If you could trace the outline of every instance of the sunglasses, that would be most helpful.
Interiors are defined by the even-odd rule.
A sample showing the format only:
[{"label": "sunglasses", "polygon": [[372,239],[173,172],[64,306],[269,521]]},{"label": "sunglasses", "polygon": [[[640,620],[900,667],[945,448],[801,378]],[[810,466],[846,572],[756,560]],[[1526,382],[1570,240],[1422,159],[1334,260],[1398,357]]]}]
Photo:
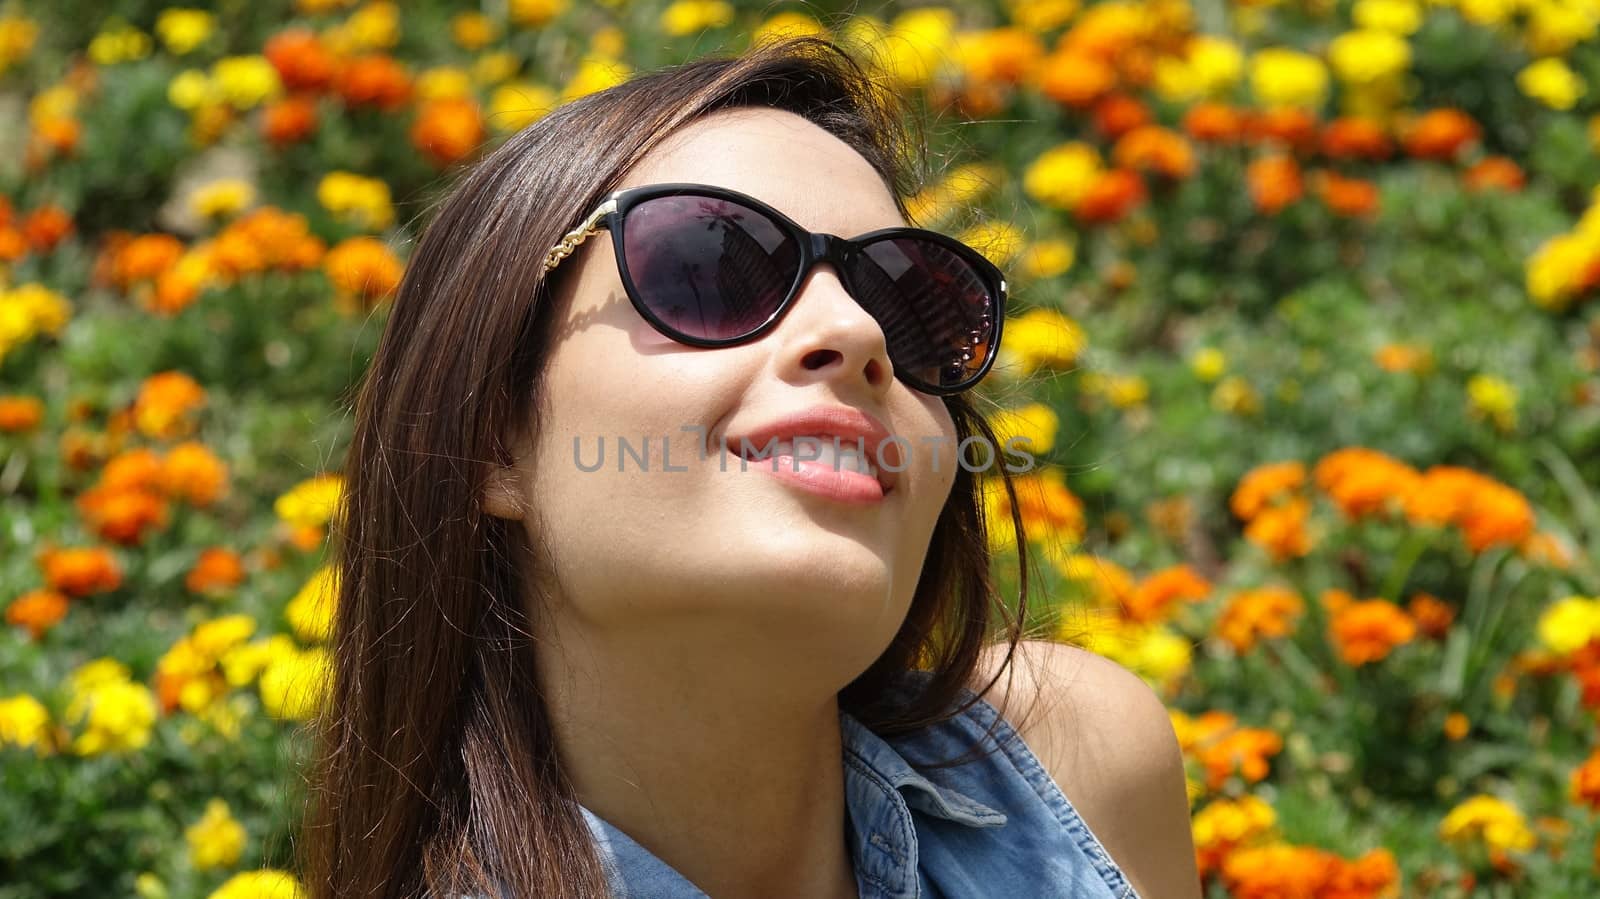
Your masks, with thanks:
[{"label": "sunglasses", "polygon": [[977,250],[953,237],[920,228],[890,227],[847,238],[808,231],[776,209],[746,194],[706,184],[660,183],[615,191],[547,253],[543,269],[548,273],[600,228],[609,229],[624,290],[639,314],[659,332],[676,341],[696,347],[727,347],[755,340],[771,330],[791,308],[810,269],[821,260],[831,263],[848,292],[881,326],[896,376],[913,389],[936,395],[956,394],[974,386],[991,368],[1000,343],[1007,286],[1001,270]]}]

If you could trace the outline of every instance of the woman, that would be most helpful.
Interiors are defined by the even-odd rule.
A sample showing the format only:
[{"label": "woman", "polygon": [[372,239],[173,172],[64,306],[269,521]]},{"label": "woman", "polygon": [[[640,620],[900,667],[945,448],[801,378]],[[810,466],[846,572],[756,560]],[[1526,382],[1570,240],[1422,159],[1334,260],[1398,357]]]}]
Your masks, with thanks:
[{"label": "woman", "polygon": [[[977,896],[1198,897],[1178,747],[1160,701],[1129,672],[1066,646],[1026,641],[992,585],[978,474],[954,455],[969,436],[999,446],[967,393],[992,364],[1005,308],[1002,274],[974,251],[944,236],[905,231],[910,156],[900,108],[832,43],[805,38],[647,74],[560,107],[467,171],[419,240],[359,397],[338,529],[341,583],[332,695],[302,846],[314,896],[576,896],[857,897]],[[1038,655],[1015,690],[984,700],[1019,647]],[[1093,829],[1055,782],[1061,779],[1095,811]],[[875,238],[848,243],[811,233]]]}]

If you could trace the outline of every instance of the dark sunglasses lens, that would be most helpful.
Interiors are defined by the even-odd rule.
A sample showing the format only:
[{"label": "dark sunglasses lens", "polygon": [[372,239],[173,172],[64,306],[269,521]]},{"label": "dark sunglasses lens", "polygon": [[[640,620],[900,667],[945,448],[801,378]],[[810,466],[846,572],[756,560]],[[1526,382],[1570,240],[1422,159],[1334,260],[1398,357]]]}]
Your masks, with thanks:
[{"label": "dark sunglasses lens", "polygon": [[688,195],[659,197],[642,202],[627,213],[623,227],[624,268],[640,300],[666,327],[686,336],[708,340],[729,340],[750,334],[771,319],[797,278],[801,247],[767,216],[728,200]]},{"label": "dark sunglasses lens", "polygon": [[951,248],[931,240],[898,237],[869,243],[852,272],[860,303],[881,323],[890,356],[906,376],[939,389],[966,384],[981,372],[995,347],[998,298],[974,263]]}]

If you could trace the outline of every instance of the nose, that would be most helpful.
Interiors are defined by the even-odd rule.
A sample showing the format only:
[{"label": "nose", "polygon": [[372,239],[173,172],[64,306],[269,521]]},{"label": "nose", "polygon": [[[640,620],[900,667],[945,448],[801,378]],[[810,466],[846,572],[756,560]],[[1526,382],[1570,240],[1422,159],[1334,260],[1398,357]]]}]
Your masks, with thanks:
[{"label": "nose", "polygon": [[797,382],[822,378],[859,379],[873,394],[881,394],[893,381],[894,375],[883,329],[849,292],[839,273],[845,247],[835,237],[813,234],[813,258],[818,260],[806,276],[793,305],[781,326],[784,376]]}]

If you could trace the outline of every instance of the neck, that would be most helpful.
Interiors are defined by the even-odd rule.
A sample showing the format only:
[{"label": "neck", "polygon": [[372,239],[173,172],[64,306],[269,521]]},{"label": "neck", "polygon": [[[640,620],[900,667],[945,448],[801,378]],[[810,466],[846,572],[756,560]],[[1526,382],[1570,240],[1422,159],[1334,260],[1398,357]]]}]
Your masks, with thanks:
[{"label": "neck", "polygon": [[840,685],[827,682],[827,667],[773,656],[771,644],[753,644],[700,624],[679,634],[610,630],[558,613],[537,645],[538,680],[551,717],[563,765],[583,805],[619,829],[708,894],[722,899],[805,897],[856,899],[856,882],[849,849],[837,697]]}]

